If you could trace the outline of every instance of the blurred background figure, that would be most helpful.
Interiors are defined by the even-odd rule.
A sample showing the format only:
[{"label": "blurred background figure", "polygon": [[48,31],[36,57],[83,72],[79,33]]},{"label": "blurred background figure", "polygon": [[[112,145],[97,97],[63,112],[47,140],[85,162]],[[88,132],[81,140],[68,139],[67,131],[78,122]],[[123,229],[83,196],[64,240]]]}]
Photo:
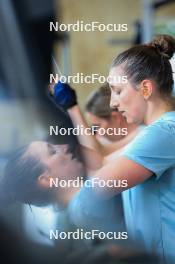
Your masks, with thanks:
[{"label": "blurred background figure", "polygon": [[[107,144],[112,144],[119,141],[134,130],[136,127],[136,125],[131,125],[127,124],[125,117],[122,116],[120,112],[115,109],[110,108],[110,100],[111,94],[110,89],[108,84],[105,84],[98,89],[92,92],[87,99],[85,103],[85,110],[87,119],[88,119],[92,126],[97,126],[104,129],[110,128],[114,129],[115,128],[118,133],[112,133],[112,135],[106,134],[103,136],[101,136],[97,133],[96,137],[98,141],[102,144],[106,145]],[[121,132],[124,128],[126,133],[121,133]]]},{"label": "blurred background figure", "polygon": [[[51,104],[46,92],[46,89],[49,82],[49,75],[52,71],[51,55],[54,51],[54,45],[64,45],[67,40],[66,34],[50,32],[48,26],[50,21],[55,21],[60,9],[57,2],[51,0],[41,1],[17,1],[9,0],[0,2],[0,95],[0,111],[1,131],[2,135],[0,141],[0,173],[2,178],[5,164],[9,156],[13,150],[34,140],[42,140],[48,138],[50,142],[54,142],[55,138],[49,135],[49,124],[53,125],[58,123],[64,127],[72,127],[71,122],[66,114]],[[8,208],[1,203],[1,208],[0,217],[21,237],[27,237],[36,242],[47,245],[54,243],[44,236],[48,229],[55,226],[55,222],[57,222],[57,214],[48,208],[41,209],[31,208],[18,203]],[[73,146],[76,146],[76,138],[63,136],[57,137],[56,142],[62,144],[66,142]],[[62,221],[60,216],[59,222]]]}]

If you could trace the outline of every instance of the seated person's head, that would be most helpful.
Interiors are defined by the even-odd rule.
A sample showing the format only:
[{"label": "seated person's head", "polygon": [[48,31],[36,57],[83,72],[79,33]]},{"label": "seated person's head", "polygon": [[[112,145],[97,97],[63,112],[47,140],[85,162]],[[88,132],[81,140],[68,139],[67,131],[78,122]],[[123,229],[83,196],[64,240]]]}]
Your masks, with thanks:
[{"label": "seated person's head", "polygon": [[74,179],[82,175],[83,168],[81,163],[76,159],[73,156],[69,151],[68,145],[53,145],[43,141],[36,141],[17,150],[11,157],[8,162],[6,166],[4,175],[1,181],[1,197],[3,195],[4,200],[11,202],[16,201],[20,201],[20,202],[38,206],[43,206],[56,201],[56,193],[59,192],[59,188],[50,188],[50,179],[58,178],[59,180],[64,179]]},{"label": "seated person's head", "polygon": [[[126,127],[126,119],[122,116],[120,112],[119,112],[115,109],[110,108],[110,102],[111,92],[108,84],[106,84],[102,86],[97,90],[92,92],[86,101],[85,110],[87,114],[87,117],[91,124],[99,126],[99,128],[104,128],[105,130],[110,127],[111,128],[121,128]],[[120,136],[112,135],[108,135],[107,132],[104,136],[110,140],[115,141],[120,139]]]}]

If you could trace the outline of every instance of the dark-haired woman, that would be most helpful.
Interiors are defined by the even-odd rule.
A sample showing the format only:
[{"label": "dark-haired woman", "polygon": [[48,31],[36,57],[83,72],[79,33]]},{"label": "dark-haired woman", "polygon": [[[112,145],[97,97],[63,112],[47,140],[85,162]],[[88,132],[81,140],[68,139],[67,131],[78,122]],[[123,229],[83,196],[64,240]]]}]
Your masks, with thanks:
[{"label": "dark-haired woman", "polygon": [[[127,187],[109,188],[106,183],[106,188],[96,188],[96,193],[103,196],[105,194],[109,197],[121,192],[123,192],[124,209],[128,235],[139,247],[151,253],[156,253],[161,257],[162,263],[175,263],[175,257],[174,243],[175,239],[175,128],[175,105],[172,97],[173,81],[172,69],[169,60],[172,56],[175,50],[175,41],[171,36],[160,36],[156,37],[152,42],[146,45],[140,45],[131,48],[118,55],[114,60],[109,73],[110,78],[111,98],[111,106],[117,108],[126,118],[128,123],[135,123],[140,124],[144,122],[146,126],[141,132],[124,151],[116,161],[103,167],[93,177],[103,179],[107,184],[108,180],[127,180]],[[83,188],[71,203],[70,210],[75,223],[77,219],[76,215],[83,215],[86,207],[86,201],[84,198],[84,192],[89,190]],[[121,77],[123,75],[127,75],[128,83],[118,85],[113,81],[116,77]]]}]

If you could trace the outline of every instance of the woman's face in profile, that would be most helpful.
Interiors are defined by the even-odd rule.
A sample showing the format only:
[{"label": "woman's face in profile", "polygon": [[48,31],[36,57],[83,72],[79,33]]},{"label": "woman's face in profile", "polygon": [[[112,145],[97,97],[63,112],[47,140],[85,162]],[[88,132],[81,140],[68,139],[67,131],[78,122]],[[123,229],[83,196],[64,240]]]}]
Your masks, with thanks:
[{"label": "woman's face in profile", "polygon": [[117,108],[126,119],[128,123],[141,123],[143,122],[146,110],[146,101],[145,101],[140,89],[137,88],[132,85],[129,81],[128,79],[126,83],[119,82],[121,83],[114,82],[117,75],[118,76],[121,78],[124,74],[121,66],[117,66],[119,67],[114,67],[110,70],[109,75],[111,81],[109,85],[111,89],[111,96],[110,107],[115,108],[113,109]]},{"label": "woman's face in profile", "polygon": [[31,155],[39,159],[42,163],[48,167],[50,177],[54,178],[65,179],[74,179],[74,178],[82,176],[83,170],[83,165],[75,158],[73,158],[73,155],[69,152],[69,148],[68,145],[55,145],[42,141],[35,141],[37,142],[32,142],[29,146],[27,151],[25,155]]}]

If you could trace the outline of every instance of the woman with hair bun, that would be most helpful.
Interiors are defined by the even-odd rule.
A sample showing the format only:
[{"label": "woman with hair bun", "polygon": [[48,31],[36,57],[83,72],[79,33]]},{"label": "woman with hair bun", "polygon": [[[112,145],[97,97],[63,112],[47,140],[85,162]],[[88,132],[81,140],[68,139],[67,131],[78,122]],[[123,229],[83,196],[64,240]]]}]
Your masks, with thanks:
[{"label": "woman with hair bun", "polygon": [[[110,104],[113,108],[117,108],[126,118],[128,123],[143,124],[147,125],[135,138],[116,160],[97,171],[94,177],[105,181],[112,180],[127,180],[127,186],[123,187],[103,188],[95,187],[95,193],[102,197],[106,196],[110,197],[122,192],[124,208],[125,219],[127,227],[128,237],[140,248],[151,254],[155,254],[159,255],[161,259],[161,263],[175,263],[175,252],[174,248],[175,234],[175,100],[172,96],[173,82],[173,77],[171,65],[169,61],[175,50],[175,38],[165,35],[156,36],[149,44],[138,45],[127,50],[118,55],[113,62],[109,74],[110,78],[111,100]],[[87,201],[83,198],[84,188],[79,193],[72,202],[70,209],[73,218],[76,223],[76,216],[84,213]],[[123,75],[127,75],[128,83],[119,85],[112,81],[117,77],[121,77]]]}]

